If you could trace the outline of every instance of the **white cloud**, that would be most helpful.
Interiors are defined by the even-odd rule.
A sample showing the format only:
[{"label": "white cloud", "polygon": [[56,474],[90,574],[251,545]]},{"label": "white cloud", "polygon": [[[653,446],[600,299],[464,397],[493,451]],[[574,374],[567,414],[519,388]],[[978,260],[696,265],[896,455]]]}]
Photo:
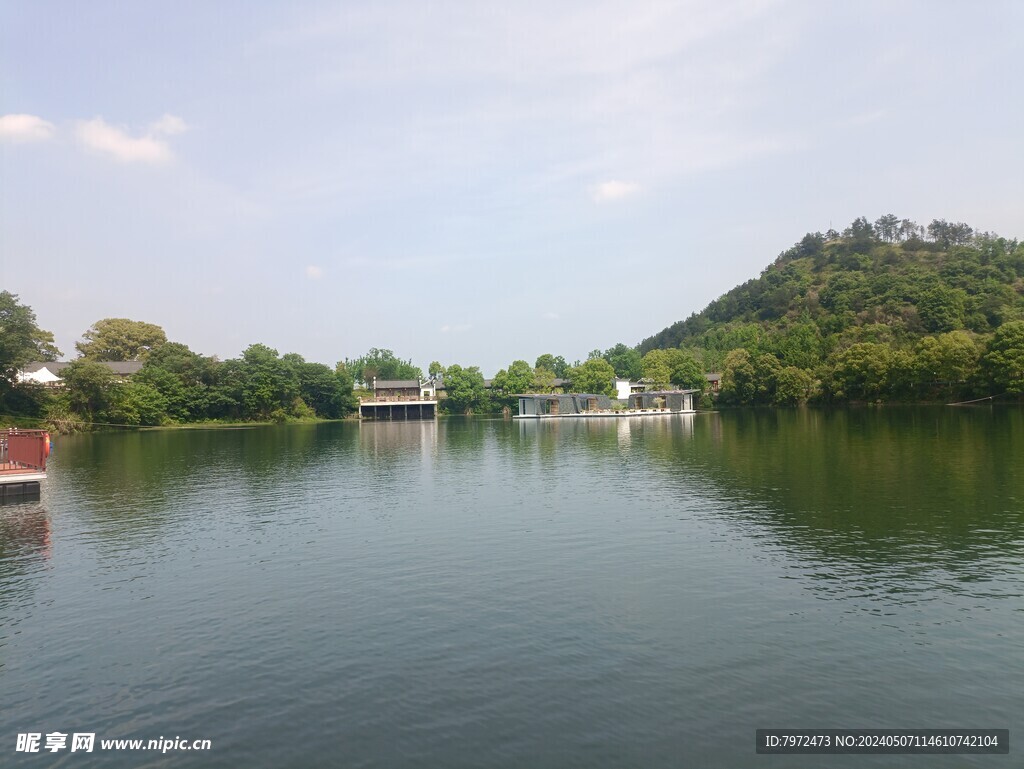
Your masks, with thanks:
[{"label": "white cloud", "polygon": [[314,265],[310,265],[305,268],[305,274],[308,279],[313,280],[317,280],[321,278],[323,274],[322,268]]},{"label": "white cloud", "polygon": [[98,117],[92,120],[79,122],[76,132],[79,141],[84,145],[96,151],[110,155],[122,162],[138,162],[152,164],[162,164],[172,160],[172,153],[167,143],[151,134],[138,138],[130,136],[125,130],[108,124],[102,118]]},{"label": "white cloud", "polygon": [[186,131],[190,128],[182,118],[169,114],[164,114],[159,120],[150,125],[150,134],[176,135]]},{"label": "white cloud", "polygon": [[590,191],[592,199],[597,203],[619,200],[633,195],[640,191],[640,185],[634,182],[629,182],[617,180],[610,180],[591,187]]},{"label": "white cloud", "polygon": [[9,114],[0,117],[0,141],[23,142],[42,141],[52,138],[55,132],[55,128],[53,124],[37,116],[26,114]]},{"label": "white cloud", "polygon": [[443,333],[457,333],[466,331],[472,328],[472,324],[445,324],[439,329]]},{"label": "white cloud", "polygon": [[543,317],[547,320],[559,320],[560,316],[558,313],[549,311],[545,313]]}]

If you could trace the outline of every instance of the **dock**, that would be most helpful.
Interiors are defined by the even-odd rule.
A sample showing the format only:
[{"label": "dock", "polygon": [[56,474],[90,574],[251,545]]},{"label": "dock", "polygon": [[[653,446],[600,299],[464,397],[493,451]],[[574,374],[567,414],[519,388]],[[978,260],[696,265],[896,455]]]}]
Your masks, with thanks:
[{"label": "dock", "polygon": [[14,428],[0,430],[0,502],[39,495],[41,482],[46,479],[46,461],[50,451],[50,438],[48,432],[41,430],[23,430]]},{"label": "dock", "polygon": [[382,420],[411,420],[434,419],[437,415],[437,399],[432,398],[405,396],[366,397],[360,400],[360,417],[365,419]]}]

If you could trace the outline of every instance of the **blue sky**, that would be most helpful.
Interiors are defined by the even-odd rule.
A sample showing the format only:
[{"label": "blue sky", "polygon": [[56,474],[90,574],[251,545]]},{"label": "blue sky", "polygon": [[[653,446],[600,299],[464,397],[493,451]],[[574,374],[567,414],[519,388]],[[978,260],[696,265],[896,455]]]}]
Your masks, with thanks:
[{"label": "blue sky", "polygon": [[480,366],[487,376],[516,359],[548,352],[573,360],[621,341],[633,345],[751,277],[809,230],[841,229],[858,215],[958,220],[1009,236],[1024,237],[1024,97],[1020,43],[1024,6],[1013,2],[523,2],[231,2],[33,2],[5,2],[0,43],[0,288],[19,294],[69,358],[82,332],[101,317],[126,317],[155,323],[198,352],[229,358],[256,341],[327,364],[382,346],[426,369],[430,360]]}]

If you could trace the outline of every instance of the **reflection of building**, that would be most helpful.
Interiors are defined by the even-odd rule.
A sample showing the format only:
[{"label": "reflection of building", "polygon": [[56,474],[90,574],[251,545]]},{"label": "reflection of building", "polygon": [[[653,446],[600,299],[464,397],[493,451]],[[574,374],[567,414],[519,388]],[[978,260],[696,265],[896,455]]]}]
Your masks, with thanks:
[{"label": "reflection of building", "polygon": [[437,420],[419,420],[397,421],[367,421],[360,424],[359,441],[365,456],[371,456],[376,460],[399,457],[419,453],[425,461],[437,453],[439,424]]},{"label": "reflection of building", "polygon": [[374,378],[372,382],[372,396],[360,398],[360,417],[372,419],[432,419],[436,417],[437,407],[436,389],[433,379],[426,382],[419,380],[379,380]]}]

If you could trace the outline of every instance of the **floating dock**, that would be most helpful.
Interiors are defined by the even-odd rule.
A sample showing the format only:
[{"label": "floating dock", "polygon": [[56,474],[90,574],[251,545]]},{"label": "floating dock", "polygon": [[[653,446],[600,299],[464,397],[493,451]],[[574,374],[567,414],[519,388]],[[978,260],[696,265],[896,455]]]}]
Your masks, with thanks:
[{"label": "floating dock", "polygon": [[0,502],[19,498],[38,496],[40,492],[40,484],[46,477],[46,461],[50,451],[50,436],[45,430],[0,429]]},{"label": "floating dock", "polygon": [[514,419],[564,419],[623,418],[665,416],[694,413],[694,396],[700,390],[674,390],[630,394],[627,408],[612,408],[608,395],[584,394],[519,394],[519,412]]}]

